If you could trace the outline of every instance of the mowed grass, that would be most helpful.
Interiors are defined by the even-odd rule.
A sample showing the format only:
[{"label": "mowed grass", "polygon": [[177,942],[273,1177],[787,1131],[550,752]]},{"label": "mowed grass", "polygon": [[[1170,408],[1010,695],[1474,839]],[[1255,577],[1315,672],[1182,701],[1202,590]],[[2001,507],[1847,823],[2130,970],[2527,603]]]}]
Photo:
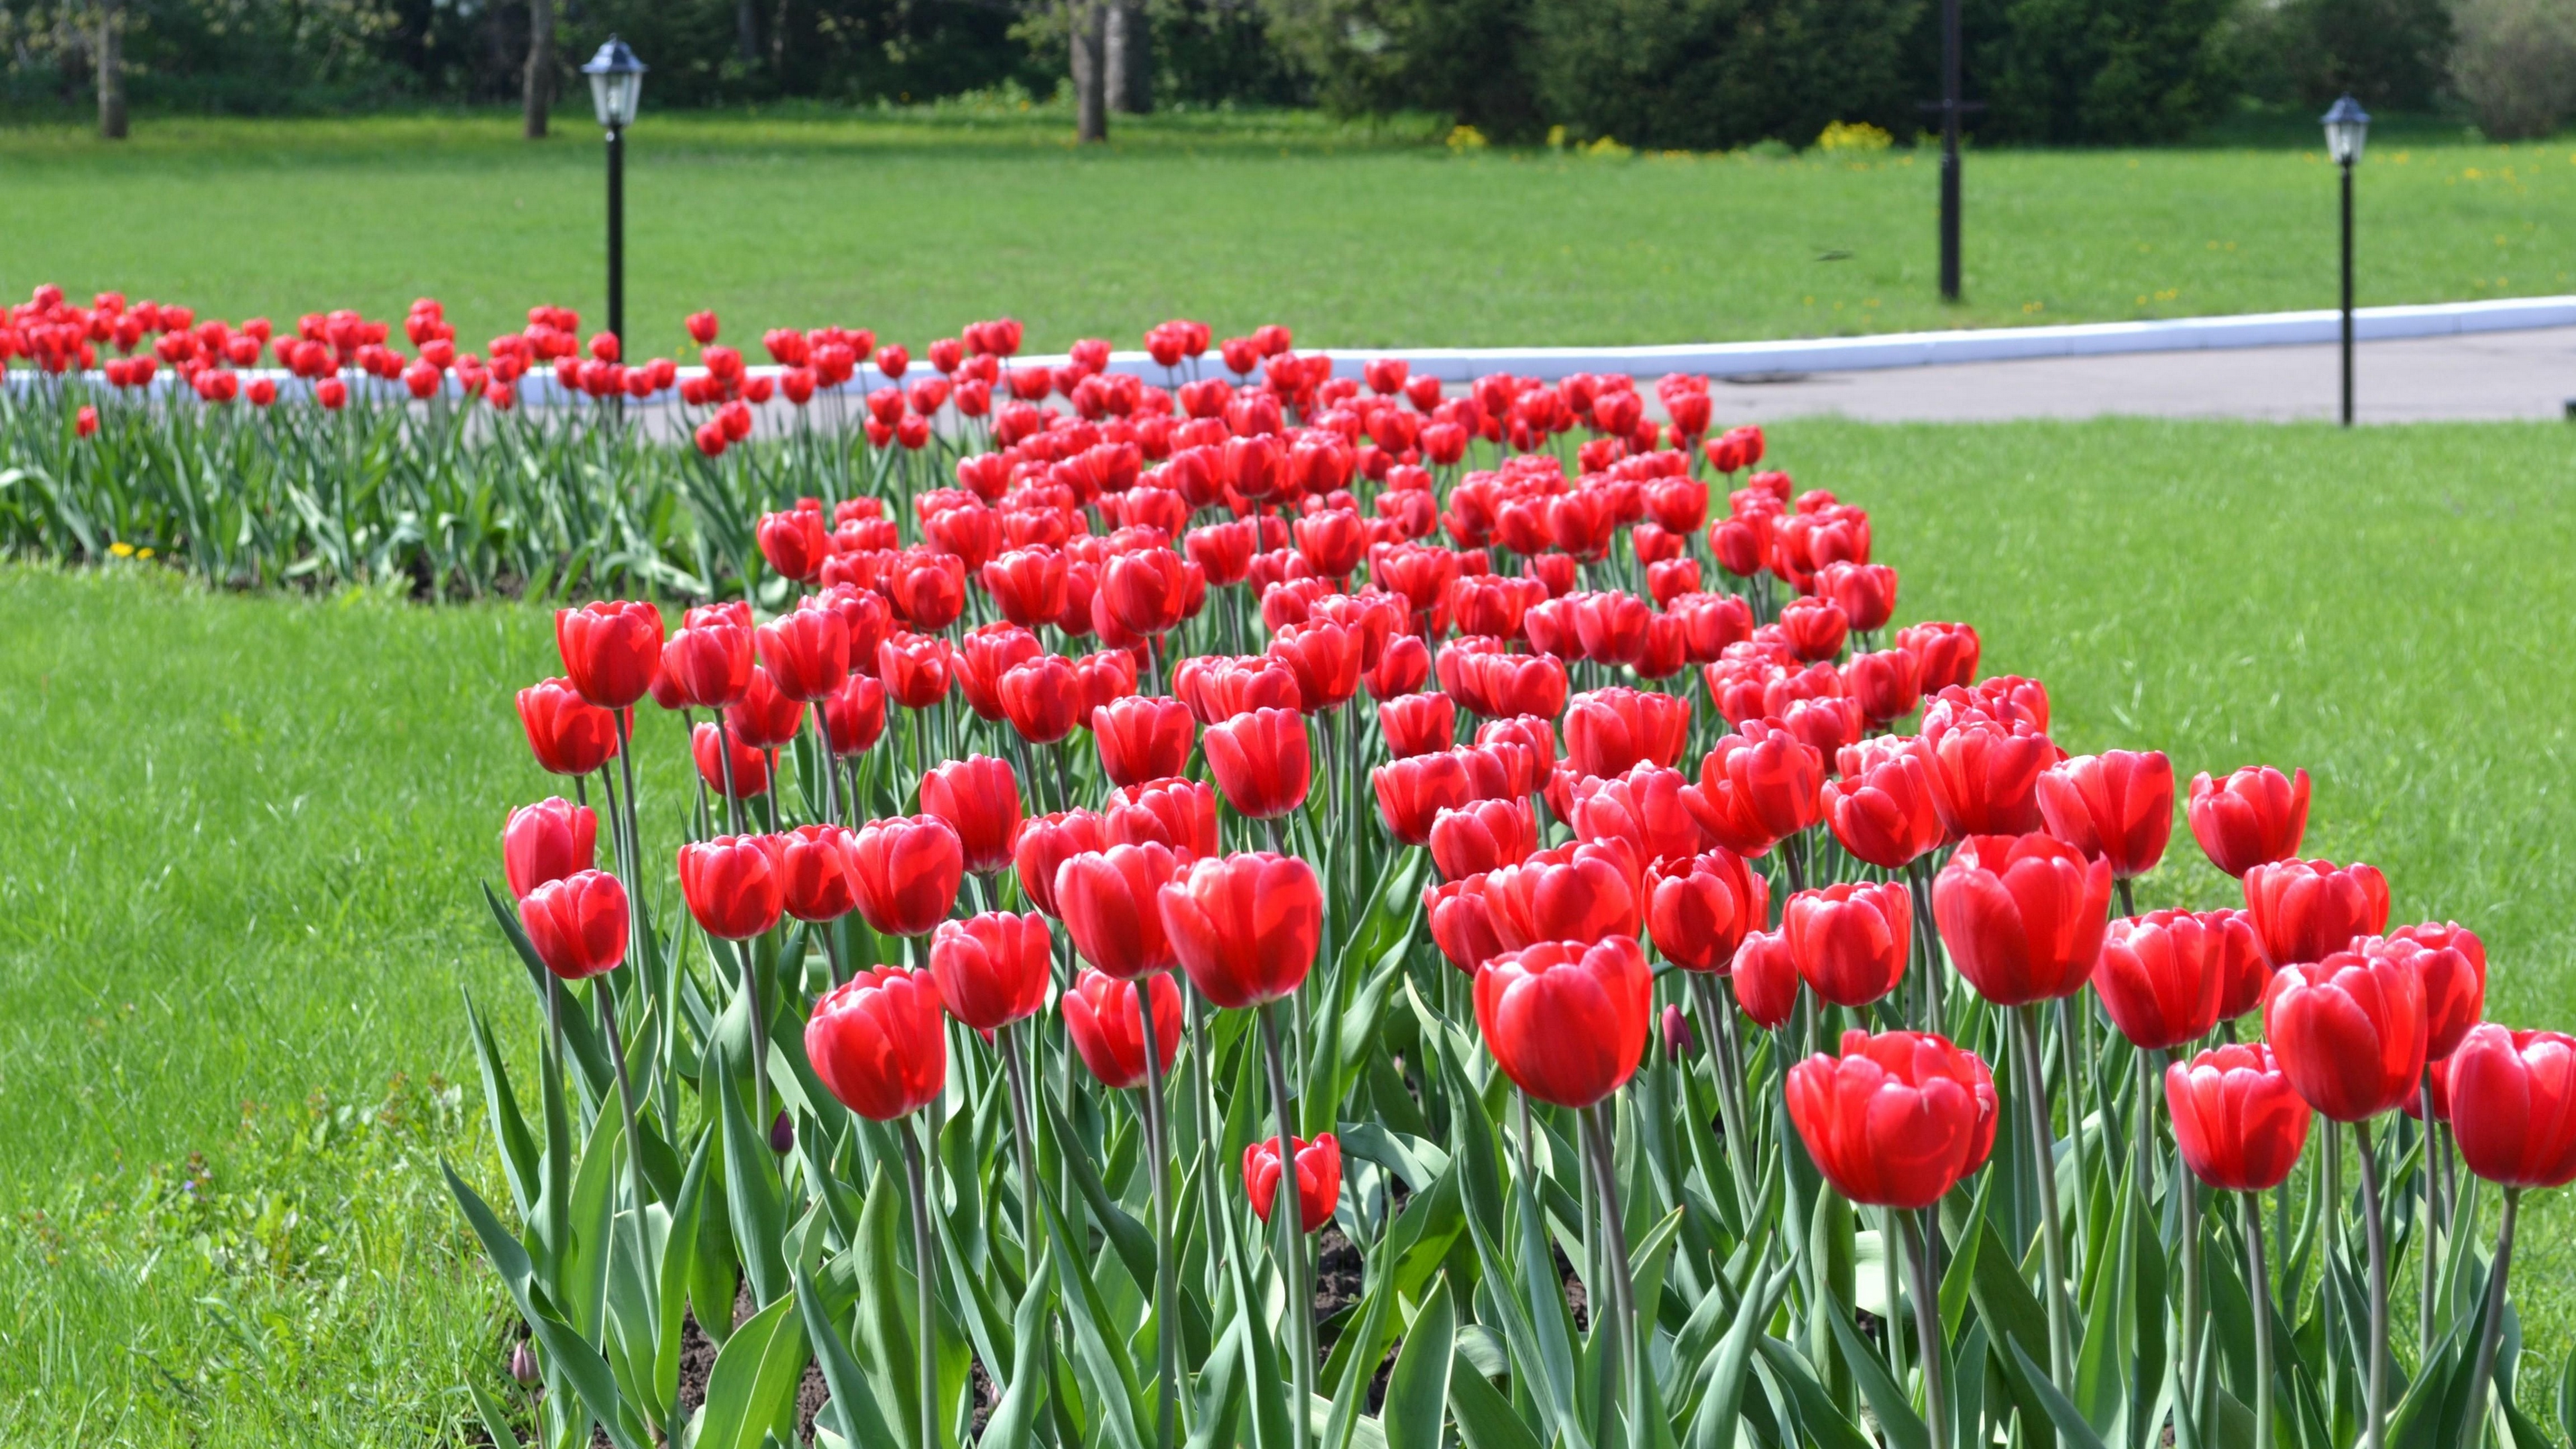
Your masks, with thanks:
[{"label": "mowed grass", "polygon": [[[1193,315],[1227,334],[1284,321],[1307,346],[1639,344],[2329,307],[2335,300],[2335,178],[2314,145],[1971,153],[1966,167],[1966,302],[1935,299],[1934,153],[1594,158],[1500,149],[1454,156],[1421,122],[1353,127],[1298,113],[1122,120],[1109,147],[1076,152],[1063,114],[968,107],[878,115],[817,111],[775,116],[656,113],[649,108],[629,143],[629,344],[639,354],[681,350],[683,314],[712,306],[746,347],[770,326],[865,325],[915,348],[971,319],[1015,314],[1038,351],[1097,335],[1131,347],[1154,321]],[[183,301],[229,319],[351,307],[396,320],[416,295],[442,297],[470,349],[548,301],[603,317],[602,160],[595,129],[570,105],[549,142],[518,140],[515,118],[488,113],[326,121],[222,121],[148,117],[121,147],[67,127],[0,128],[0,180],[13,204],[0,296],[43,282]],[[2384,126],[2361,173],[2359,293],[2366,305],[2564,292],[2576,230],[2576,144],[2470,145],[2457,130]]]},{"label": "mowed grass", "polygon": [[[452,1421],[467,1374],[496,1386],[506,1310],[434,1177],[442,1154],[488,1169],[459,989],[472,990],[515,1055],[535,1039],[534,1005],[480,904],[505,808],[550,791],[518,739],[509,692],[554,667],[547,621],[533,610],[211,595],[148,570],[78,574],[0,571],[0,728],[13,747],[0,783],[0,1298],[0,1442],[164,1445],[417,1444]],[[2386,868],[2402,919],[2457,917],[2489,942],[2492,1015],[2519,1024],[2576,1027],[2576,928],[2564,907],[2576,810],[2568,791],[2571,689],[2552,642],[2575,603],[2576,441],[2555,427],[2496,425],[2362,430],[2142,421],[1903,428],[1808,420],[1772,430],[1775,461],[1873,511],[1879,555],[1903,573],[1902,615],[1975,621],[1990,668],[2046,679],[2067,748],[2162,747],[2183,774],[2255,761],[2308,767],[2317,782],[2309,851]],[[2540,1197],[2521,1248],[2526,1338],[2555,1364],[2576,1331],[2568,1225],[2557,1195]],[[2232,900],[2179,829],[2170,865],[2141,884],[2144,905]],[[680,802],[675,729],[646,720],[647,810]]]}]

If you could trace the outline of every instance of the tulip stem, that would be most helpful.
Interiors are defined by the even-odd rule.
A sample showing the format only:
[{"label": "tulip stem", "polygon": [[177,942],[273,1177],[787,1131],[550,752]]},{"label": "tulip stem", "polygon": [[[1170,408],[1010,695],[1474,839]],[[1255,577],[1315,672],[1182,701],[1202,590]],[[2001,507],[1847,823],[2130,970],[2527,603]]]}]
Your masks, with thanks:
[{"label": "tulip stem", "polygon": [[1312,1297],[1305,1288],[1300,1205],[1296,1184],[1293,1117],[1274,1006],[1257,1007],[1276,1120],[1280,1175],[1271,1216],[1279,1270],[1285,1288],[1291,1333],[1292,1406],[1290,1415],[1293,1445],[1305,1449],[1311,1438],[1310,1414],[1314,1368]]},{"label": "tulip stem", "polygon": [[1172,1449],[1177,1416],[1177,1299],[1172,1239],[1172,1209],[1167,1126],[1164,1115],[1161,1051],[1146,978],[1133,983],[1144,1049],[1145,1091],[1142,1104],[1153,1207],[1156,1269],[1153,1291],[1157,1365],[1156,1438],[1158,1449]]},{"label": "tulip stem", "polygon": [[1222,1257],[1226,1240],[1221,1228],[1219,1195],[1215,1190],[1213,1176],[1218,1159],[1216,1147],[1219,1120],[1216,1115],[1210,1066],[1211,1039],[1207,1019],[1207,1001],[1193,986],[1187,993],[1191,1083],[1197,1128],[1194,1149],[1200,1186],[1199,1199],[1211,1262]]},{"label": "tulip stem", "polygon": [[935,1257],[922,1145],[913,1124],[907,1119],[900,1134],[911,1201],[916,1266],[918,1449],[937,1449],[937,1370],[935,1304]]},{"label": "tulip stem", "polygon": [[[1913,1282],[1911,1286],[1918,1352],[1921,1365],[1925,1413],[1932,1449],[1949,1449],[1954,1436],[1948,1418],[1943,1369],[1944,1355],[1938,1317],[1938,1288],[1933,1276],[1926,1227],[1934,1207],[1913,1211],[1889,1208],[1888,1215],[1901,1230]],[[1888,1327],[1892,1343],[1896,1336],[1895,1305],[1891,1299]]]},{"label": "tulip stem", "polygon": [[1699,1009],[1710,1038],[1720,1114],[1726,1137],[1724,1152],[1732,1174],[1740,1220],[1748,1219],[1755,1209],[1749,1168],[1754,1147],[1744,1135],[1746,1110],[1741,1098],[1743,1087],[1738,1058],[1738,1037],[1732,1001],[1721,1001],[1721,992],[1714,974],[1690,973],[1691,985],[1699,999]]},{"label": "tulip stem", "polygon": [[615,1066],[626,1136],[627,1170],[639,1228],[648,1199],[641,1167],[641,1140],[635,1093],[607,976],[602,976],[593,982],[592,991],[609,1051]]},{"label": "tulip stem", "polygon": [[2049,1338],[2051,1380],[2062,1392],[2070,1386],[2071,1350],[2066,1300],[2064,1232],[2058,1202],[2053,1135],[2043,1073],[2038,1003],[2028,1003],[2017,1009],[2027,1115],[2039,1182],[2042,1212],[2044,1288]]},{"label": "tulip stem", "polygon": [[817,700],[810,705],[821,762],[823,819],[836,821],[840,815],[838,807],[835,774],[832,762],[830,735],[823,701]]},{"label": "tulip stem", "polygon": [[2369,1339],[2366,1387],[2367,1407],[2362,1443],[2365,1449],[2380,1449],[2385,1437],[2386,1365],[2388,1354],[2388,1279],[2379,1172],[2367,1121],[2353,1123],[2364,1195],[2365,1239],[2370,1275]]},{"label": "tulip stem", "polygon": [[2254,1401],[2255,1433],[2253,1449],[2273,1449],[2274,1392],[2273,1387],[2272,1296],[2263,1243],[2262,1206],[2259,1192],[2249,1191],[2242,1195],[2249,1286],[2254,1316]]},{"label": "tulip stem", "polygon": [[[1644,1364],[1638,1341],[1637,1311],[1609,1122],[1610,1103],[1605,1100],[1577,1112],[1578,1130],[1591,1158],[1603,1225],[1603,1282],[1609,1290],[1610,1326],[1626,1391],[1629,1443],[1638,1446],[1654,1442],[1645,1422]],[[1602,1323],[1597,1307],[1594,1317],[1597,1332]]]},{"label": "tulip stem", "polygon": [[2417,1236],[2422,1240],[2420,1256],[2420,1290],[2418,1336],[2419,1364],[2430,1356],[2436,1303],[2436,1228],[2440,1224],[2437,1159],[2438,1145],[2429,1066],[2419,1090],[2419,1108],[2423,1135],[2422,1178],[2422,1227]]},{"label": "tulip stem", "polygon": [[[1039,1184],[1035,1166],[1028,1087],[1018,1034],[1007,1023],[996,1032],[1001,1047],[1014,1126],[1014,1143],[1020,1180],[1020,1225],[1024,1258],[1024,1277],[1034,1277],[1039,1253],[1036,1228]],[[1036,1018],[1029,1018],[1028,1031],[1035,1033]]]},{"label": "tulip stem", "polygon": [[719,759],[727,810],[727,817],[733,834],[739,836],[745,833],[744,829],[741,798],[737,790],[731,756],[730,740],[723,709],[713,711]]},{"label": "tulip stem", "polygon": [[2093,1240],[2088,1228],[2093,1208],[2086,1137],[2087,1109],[2093,1099],[2091,1074],[2082,1064],[2092,1060],[2089,1044],[2090,1011],[2084,1013],[2086,1048],[2079,1056],[2077,1022],[2081,1004],[2074,996],[2057,998],[2058,1043],[2062,1077],[2069,1091],[2069,1153],[2074,1179],[2072,1271],[2081,1271],[2081,1264],[2090,1259]]},{"label": "tulip stem", "polygon": [[2500,1338],[2508,1276],[2511,1263],[2520,1187],[2508,1187],[2505,1191],[2489,1291],[2468,1400],[2468,1413],[2462,1427],[2462,1449],[2474,1449],[2481,1442],[2489,1415],[2490,1386]]},{"label": "tulip stem", "polygon": [[754,1127],[765,1134],[769,1126],[769,1097],[765,1058],[768,1039],[766,1016],[753,957],[748,941],[736,940],[734,946],[738,960],[746,1003],[750,1036],[747,1055],[753,1081],[754,1107]]}]

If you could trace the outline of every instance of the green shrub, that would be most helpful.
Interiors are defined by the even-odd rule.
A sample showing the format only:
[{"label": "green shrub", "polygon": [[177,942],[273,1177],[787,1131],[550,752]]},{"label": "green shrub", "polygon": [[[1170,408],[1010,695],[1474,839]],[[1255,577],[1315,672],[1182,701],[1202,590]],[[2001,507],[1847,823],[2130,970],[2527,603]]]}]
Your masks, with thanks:
[{"label": "green shrub", "polygon": [[2565,0],[2457,0],[2454,18],[2457,40],[2450,59],[2450,77],[2482,131],[2498,140],[2538,137],[2554,131],[2576,108],[2576,7]]},{"label": "green shrub", "polygon": [[1903,84],[1903,42],[1926,0],[1553,0],[1532,13],[1531,73],[1548,118],[1579,138],[1610,136],[1641,147],[1698,149],[1739,146],[1767,137],[1805,145],[1833,121],[1869,121],[1890,129],[1912,129],[1915,97]]}]

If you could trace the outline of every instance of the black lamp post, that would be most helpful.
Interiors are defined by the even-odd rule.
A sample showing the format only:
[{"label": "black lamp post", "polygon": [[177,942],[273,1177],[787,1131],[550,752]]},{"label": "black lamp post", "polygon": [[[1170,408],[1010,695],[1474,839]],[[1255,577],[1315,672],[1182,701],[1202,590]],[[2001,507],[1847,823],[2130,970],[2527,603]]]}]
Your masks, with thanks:
[{"label": "black lamp post", "polygon": [[2329,155],[2340,168],[2341,217],[2341,425],[2352,426],[2355,414],[2353,239],[2353,172],[2363,152],[2370,117],[2350,94],[2342,95],[2321,119]]},{"label": "black lamp post", "polygon": [[623,132],[636,118],[645,66],[622,40],[612,35],[581,69],[591,83],[597,120],[605,130],[607,169],[607,208],[608,330],[624,345],[623,308]]},{"label": "black lamp post", "polygon": [[1961,223],[1961,164],[1959,152],[1961,99],[1961,40],[1960,0],[1943,0],[1942,99],[1943,154],[1940,176],[1939,219],[1939,293],[1945,301],[1958,301],[1961,289],[1960,231]]}]

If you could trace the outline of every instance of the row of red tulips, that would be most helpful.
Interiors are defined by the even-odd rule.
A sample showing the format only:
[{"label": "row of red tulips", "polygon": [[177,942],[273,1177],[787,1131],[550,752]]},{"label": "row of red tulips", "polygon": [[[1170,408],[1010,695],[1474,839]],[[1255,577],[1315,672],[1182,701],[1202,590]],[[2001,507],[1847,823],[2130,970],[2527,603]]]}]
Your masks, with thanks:
[{"label": "row of red tulips", "polygon": [[[1159,435],[1062,387],[1068,408],[1001,419],[949,488],[796,503],[758,521],[776,609],[595,604],[557,618],[564,673],[519,697],[539,763],[604,791],[616,864],[594,870],[596,815],[558,800],[515,814],[504,838],[515,928],[551,1005],[543,1153],[486,1057],[522,1235],[457,1185],[537,1340],[543,1438],[759,1435],[793,1406],[760,1364],[814,1356],[831,1387],[824,1428],[847,1442],[1017,1441],[1439,1443],[1856,1443],[1859,1396],[1889,1443],[2226,1440],[2313,1445],[2526,1431],[2497,1355],[2518,1193],[2576,1177],[2576,1040],[2482,1024],[2484,947],[2456,924],[2389,927],[2389,890],[2372,867],[2300,859],[2309,782],[2260,766],[2193,780],[2181,812],[2210,861],[2245,884],[2242,911],[2134,910],[2131,882],[2160,864],[2177,810],[2162,754],[2062,755],[2037,681],[1977,675],[1973,628],[1894,622],[1897,586],[1858,507],[1754,473],[1712,523],[1710,480],[1761,462],[1758,431],[1706,437],[1706,391],[1668,378],[1653,437],[1624,378],[1452,398],[1373,368],[1375,406],[1277,364]],[[680,828],[677,914],[657,926],[634,774],[637,704],[681,715],[697,788],[655,814]],[[1309,1234],[1331,1221],[1362,1251],[1368,1289],[1319,1357]],[[2398,1232],[2423,1269],[2412,1383],[2392,1402],[2388,1281]],[[695,1420],[669,1377],[683,1298],[726,1347]],[[1436,475],[1409,458],[1443,425],[1519,450],[1496,469]],[[2454,1147],[2470,1173],[2507,1189],[2493,1258],[2470,1244],[2477,1199],[2446,1172]],[[594,1176],[604,1248],[555,1215]],[[1576,459],[1536,451],[1562,424],[1595,432]],[[1382,1416],[1365,1413],[1371,1375],[1400,1340]],[[898,1158],[914,1232],[908,1260],[893,1238]],[[2276,1274],[2253,1195],[2279,1190]],[[1588,1303],[1579,1352],[1554,1249]],[[1267,1263],[1242,1245],[1245,1210],[1278,1236]],[[999,1394],[973,1403],[960,1336]],[[2289,1180],[2305,1164],[2308,1202],[2291,1245]],[[1179,364],[1207,341],[1153,333]],[[759,1313],[732,1325],[736,1273]]]}]

